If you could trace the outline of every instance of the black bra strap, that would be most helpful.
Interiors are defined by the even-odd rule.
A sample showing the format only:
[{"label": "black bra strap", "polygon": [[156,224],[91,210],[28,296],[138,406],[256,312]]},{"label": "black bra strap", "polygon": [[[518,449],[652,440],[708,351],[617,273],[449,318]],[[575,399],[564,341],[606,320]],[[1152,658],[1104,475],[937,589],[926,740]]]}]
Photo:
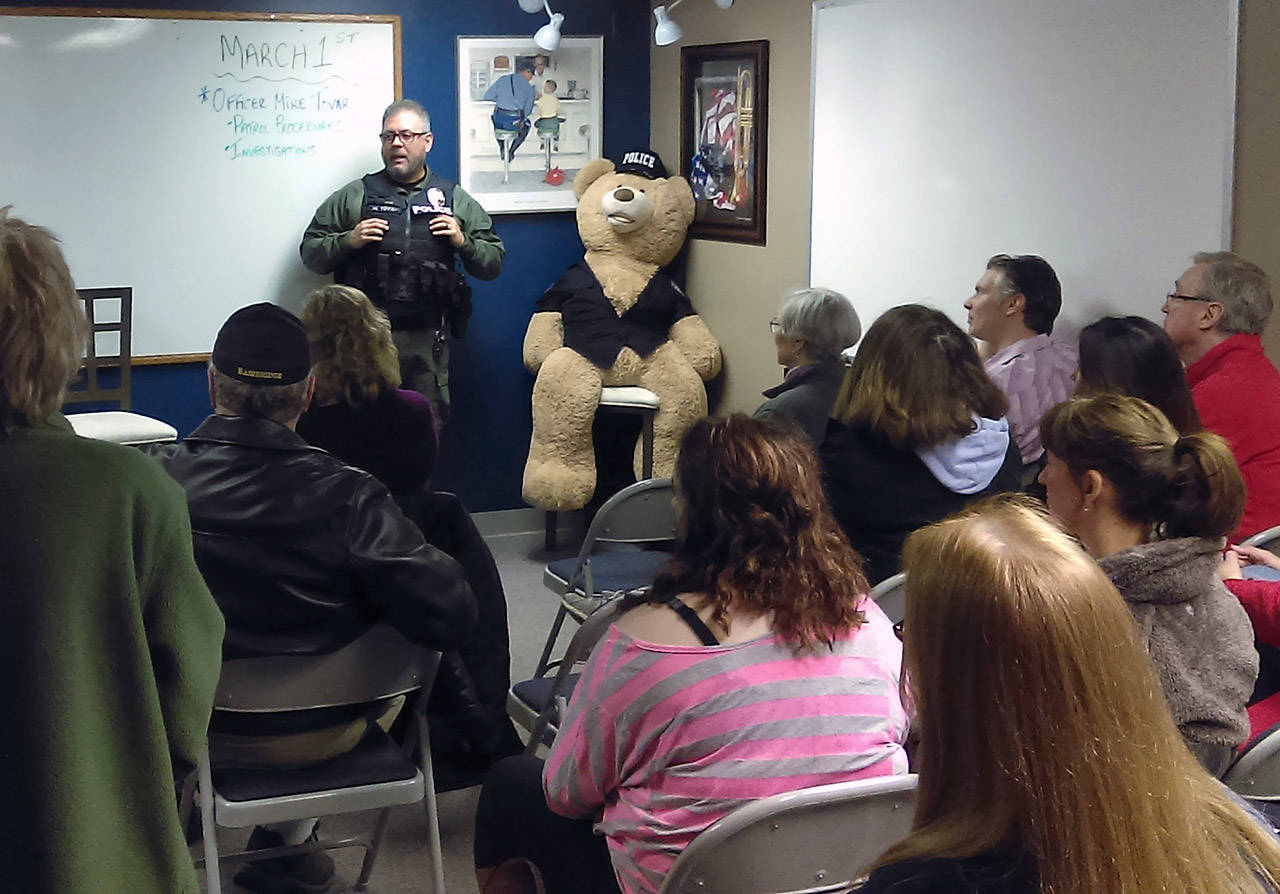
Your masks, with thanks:
[{"label": "black bra strap", "polygon": [[677,613],[699,639],[702,645],[707,646],[720,645],[719,640],[693,609],[686,604],[676,596],[672,596],[665,604]]}]

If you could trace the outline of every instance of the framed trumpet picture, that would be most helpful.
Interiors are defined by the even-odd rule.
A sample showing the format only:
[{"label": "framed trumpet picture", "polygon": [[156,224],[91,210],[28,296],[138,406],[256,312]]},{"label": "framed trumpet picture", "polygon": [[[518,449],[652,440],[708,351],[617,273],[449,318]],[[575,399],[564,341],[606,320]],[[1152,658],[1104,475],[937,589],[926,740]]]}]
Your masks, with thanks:
[{"label": "framed trumpet picture", "polygon": [[695,197],[696,213],[689,237],[763,245],[766,239],[766,206],[768,41],[748,41],[681,48],[681,173],[690,181]]}]

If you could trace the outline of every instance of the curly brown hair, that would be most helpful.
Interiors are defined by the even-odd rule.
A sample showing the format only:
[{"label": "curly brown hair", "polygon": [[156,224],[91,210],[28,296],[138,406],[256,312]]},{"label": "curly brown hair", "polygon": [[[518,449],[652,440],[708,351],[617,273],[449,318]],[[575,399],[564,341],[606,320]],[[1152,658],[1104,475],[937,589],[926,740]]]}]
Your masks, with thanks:
[{"label": "curly brown hair", "polygon": [[374,400],[382,390],[396,389],[401,383],[397,350],[392,340],[390,325],[385,313],[375,307],[363,292],[349,286],[334,284],[313,291],[301,316],[310,338],[315,382],[314,400],[319,406],[343,402],[355,406]]},{"label": "curly brown hair", "polygon": [[817,643],[831,644],[839,634],[862,625],[861,598],[868,588],[860,556],[853,550],[833,517],[824,494],[817,457],[807,440],[772,424],[737,414],[724,419],[703,419],[694,424],[684,437],[676,469],[676,491],[680,504],[681,535],[670,560],[643,601],[660,603],[685,592],[704,595],[713,607],[713,619],[723,626],[729,605],[760,613],[773,612],[773,629],[796,651],[814,648]]}]

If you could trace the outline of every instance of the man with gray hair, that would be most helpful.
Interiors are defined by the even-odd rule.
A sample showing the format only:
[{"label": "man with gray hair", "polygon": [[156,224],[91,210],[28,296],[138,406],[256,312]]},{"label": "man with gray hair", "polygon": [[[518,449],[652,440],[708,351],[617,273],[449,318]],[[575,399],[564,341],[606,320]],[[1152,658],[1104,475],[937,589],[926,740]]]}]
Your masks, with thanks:
[{"label": "man with gray hair", "polygon": [[432,172],[424,162],[434,143],[428,112],[417,102],[405,99],[391,104],[384,112],[380,137],[384,168],[345,185],[319,206],[300,243],[302,262],[315,273],[332,274],[336,282],[360,288],[389,317],[399,355],[404,387],[423,393],[432,403],[438,432],[449,414],[449,335],[461,336],[471,313],[471,290],[454,265],[459,258],[466,272],[482,280],[492,280],[501,272],[505,250],[488,214],[469,194],[454,182]]},{"label": "man with gray hair", "polygon": [[1163,302],[1164,327],[1183,360],[1195,404],[1205,427],[1227,440],[1244,477],[1247,493],[1244,516],[1235,536],[1237,541],[1280,523],[1280,373],[1264,354],[1260,338],[1273,309],[1268,277],[1261,268],[1231,252],[1199,252]]}]

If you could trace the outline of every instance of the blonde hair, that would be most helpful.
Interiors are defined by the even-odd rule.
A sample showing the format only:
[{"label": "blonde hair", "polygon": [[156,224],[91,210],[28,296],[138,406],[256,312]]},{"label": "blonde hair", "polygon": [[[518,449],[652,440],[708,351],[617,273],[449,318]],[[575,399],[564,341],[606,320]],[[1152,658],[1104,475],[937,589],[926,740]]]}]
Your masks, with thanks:
[{"label": "blonde hair", "polygon": [[861,342],[830,414],[844,424],[858,424],[882,434],[898,449],[929,448],[954,436],[963,436],[974,430],[973,415],[995,419],[1005,416],[1006,398],[985,372],[971,339],[942,312],[918,304],[895,307],[881,315],[872,325]]},{"label": "blonde hair", "polygon": [[1140,398],[1108,392],[1075,397],[1050,409],[1041,420],[1040,431],[1044,448],[1063,461],[1075,477],[1094,469],[1114,487],[1119,514],[1128,521],[1151,525],[1156,537],[1225,537],[1240,524],[1245,502],[1245,483],[1228,445],[1218,436],[1204,430],[1181,435],[1159,409]]},{"label": "blonde hair", "polygon": [[56,238],[49,230],[9,216],[11,205],[0,209],[0,420],[19,415],[29,419],[42,418],[55,412],[61,406],[66,386],[81,366],[88,335],[88,326],[74,283]]},{"label": "blonde hair", "polygon": [[879,857],[879,865],[920,857],[964,857],[998,849],[1033,858],[1044,894],[1147,894],[1151,892],[1251,892],[1280,881],[1280,845],[1198,764],[1179,735],[1150,660],[1138,640],[1130,612],[1101,569],[1026,496],[1006,495],[977,503],[958,514],[910,535],[902,561],[907,571],[903,677],[917,712],[921,743],[914,759],[921,777],[913,833]]},{"label": "blonde hair", "polygon": [[314,400],[320,405],[343,402],[355,406],[375,399],[381,391],[397,388],[401,382],[397,351],[392,340],[390,325],[386,314],[374,306],[362,291],[348,286],[334,284],[313,291],[301,316],[310,338],[315,382]]}]

